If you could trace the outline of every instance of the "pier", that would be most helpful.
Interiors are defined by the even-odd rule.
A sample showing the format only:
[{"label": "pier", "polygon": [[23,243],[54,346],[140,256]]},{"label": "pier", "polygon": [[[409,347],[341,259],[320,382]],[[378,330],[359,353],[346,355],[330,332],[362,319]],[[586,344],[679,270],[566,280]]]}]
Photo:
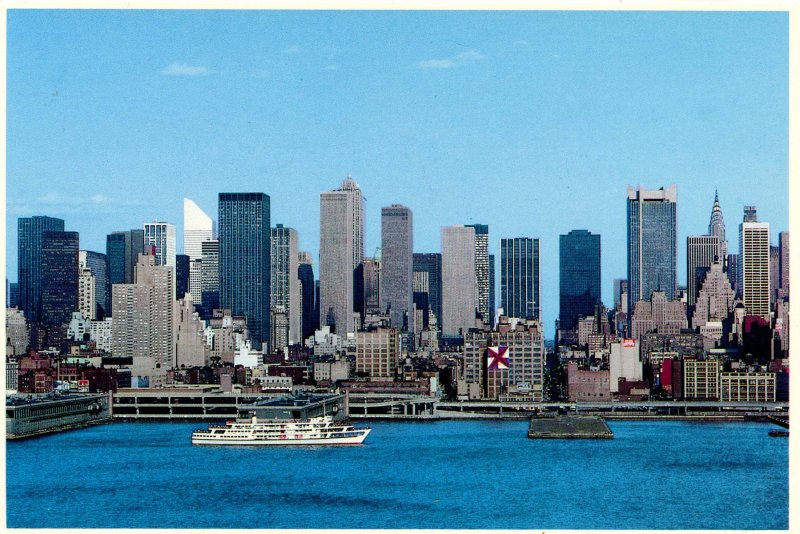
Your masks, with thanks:
[{"label": "pier", "polygon": [[71,394],[61,395],[52,393],[44,395],[13,396],[6,399],[6,439],[25,438],[103,423],[111,422],[109,394]]},{"label": "pier", "polygon": [[528,437],[534,439],[612,439],[614,435],[604,420],[598,416],[560,415],[559,416],[531,417],[528,433]]},{"label": "pier", "polygon": [[435,419],[439,418],[437,411],[438,398],[427,396],[405,395],[395,394],[389,395],[383,394],[349,393],[349,417],[356,419]]},{"label": "pier", "polygon": [[214,385],[194,388],[128,389],[119,390],[113,397],[113,419],[128,420],[192,420],[211,421],[224,419],[245,418],[255,414],[260,418],[299,418],[326,415],[346,414],[346,402],[344,394],[323,394],[291,397],[287,398],[285,394],[260,394],[224,392]]}]

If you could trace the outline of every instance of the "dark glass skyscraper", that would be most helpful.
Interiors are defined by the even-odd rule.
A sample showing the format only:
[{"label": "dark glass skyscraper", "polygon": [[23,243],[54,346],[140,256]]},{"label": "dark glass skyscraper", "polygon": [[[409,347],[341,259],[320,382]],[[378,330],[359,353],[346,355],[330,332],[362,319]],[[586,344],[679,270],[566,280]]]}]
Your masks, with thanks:
[{"label": "dark glass skyscraper", "polygon": [[59,327],[70,322],[72,313],[78,310],[79,245],[79,236],[77,232],[47,232],[42,233],[42,305],[40,323],[47,325],[51,325]]},{"label": "dark glass skyscraper", "polygon": [[95,278],[96,317],[100,320],[111,313],[110,306],[110,287],[108,281],[107,262],[107,258],[105,254],[92,251],[86,251],[86,266]]},{"label": "dark glass skyscraper", "polygon": [[317,327],[318,317],[315,316],[315,279],[310,255],[309,253],[307,259],[298,263],[298,277],[301,283],[302,319],[302,339],[304,340],[313,335]]},{"label": "dark glass skyscraper", "polygon": [[428,300],[430,308],[436,317],[440,329],[442,322],[442,302],[441,298],[442,292],[442,257],[440,253],[413,253],[413,272],[424,272],[428,273],[428,280],[429,286],[428,295]]},{"label": "dark glass skyscraper", "polygon": [[627,229],[629,298],[628,309],[630,318],[636,301],[649,300],[653,291],[659,290],[664,292],[668,300],[674,299],[676,287],[676,254],[677,246],[676,219],[677,187],[673,185],[667,188],[651,191],[629,186],[627,192]]},{"label": "dark glass skyscraper", "polygon": [[222,308],[231,309],[233,314],[246,316],[252,347],[258,349],[270,347],[270,247],[270,197],[263,193],[219,193],[219,254],[220,276],[220,304]]},{"label": "dark glass skyscraper", "polygon": [[144,230],[131,229],[133,230],[113,232],[107,236],[107,250],[106,255],[109,266],[108,270],[109,284],[115,284],[125,283],[130,284],[135,283],[135,267],[139,256],[144,250]]},{"label": "dark glass skyscraper", "polygon": [[541,320],[541,305],[539,239],[521,237],[519,238],[501,239],[501,267],[501,304],[505,316],[518,318]]},{"label": "dark glass skyscraper", "polygon": [[600,235],[594,235],[585,230],[573,230],[565,235],[560,235],[559,242],[559,325],[562,330],[570,330],[576,328],[579,318],[594,314],[596,306],[601,303],[601,244]]},{"label": "dark glass skyscraper", "polygon": [[177,254],[176,257],[175,277],[176,283],[176,299],[183,299],[188,291],[189,280],[190,256],[183,254]]},{"label": "dark glass skyscraper", "polygon": [[495,255],[490,253],[489,258],[489,322],[493,327],[496,310],[495,277],[496,276],[495,269]]},{"label": "dark glass skyscraper", "polygon": [[18,307],[19,303],[19,290],[18,283],[9,283],[9,289],[7,305],[9,307]]},{"label": "dark glass skyscraper", "polygon": [[24,313],[27,320],[32,323],[38,322],[41,310],[42,278],[42,236],[45,231],[56,231],[63,232],[65,222],[61,219],[43,216],[34,216],[18,219],[18,275],[19,307]]},{"label": "dark glass skyscraper", "polygon": [[201,242],[201,293],[202,305],[199,309],[202,318],[205,319],[212,317],[214,309],[219,308],[220,298],[220,292],[219,245],[219,240],[209,240]]}]

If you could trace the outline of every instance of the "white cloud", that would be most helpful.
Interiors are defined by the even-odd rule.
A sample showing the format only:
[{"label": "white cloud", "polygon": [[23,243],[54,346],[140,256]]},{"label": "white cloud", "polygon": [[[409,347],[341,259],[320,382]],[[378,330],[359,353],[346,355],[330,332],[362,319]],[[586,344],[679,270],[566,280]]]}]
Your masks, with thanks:
[{"label": "white cloud", "polygon": [[46,206],[49,212],[56,213],[77,213],[84,212],[88,209],[99,212],[112,212],[123,207],[141,206],[146,204],[143,200],[114,198],[98,193],[88,197],[80,195],[66,195],[57,191],[49,191],[35,199],[27,198],[13,203],[16,213],[31,211],[35,211],[37,207]]},{"label": "white cloud", "polygon": [[452,68],[457,64],[453,60],[447,59],[439,60],[433,59],[431,60],[425,60],[420,62],[419,65],[422,68],[431,68],[435,69]]},{"label": "white cloud", "polygon": [[292,45],[284,49],[284,53],[289,54],[296,54],[300,52],[301,50],[300,46],[296,45]]},{"label": "white cloud", "polygon": [[92,202],[100,204],[103,203],[108,203],[112,202],[112,199],[104,195],[98,193],[89,198]]},{"label": "white cloud", "polygon": [[486,56],[474,50],[468,50],[470,51],[463,52],[449,58],[441,59],[432,59],[420,61],[417,65],[421,68],[428,69],[444,69],[471,64],[485,58]]},{"label": "white cloud", "polygon": [[336,64],[330,64],[325,67],[325,70],[329,71],[333,71],[341,69],[340,68],[340,66]]},{"label": "white cloud", "polygon": [[483,59],[485,56],[474,50],[470,50],[459,54],[455,56],[456,60],[461,63],[467,63],[477,61]]},{"label": "white cloud", "polygon": [[212,74],[213,71],[203,66],[194,66],[184,63],[178,63],[177,61],[172,63],[163,69],[160,74],[172,76],[206,76]]},{"label": "white cloud", "polygon": [[37,199],[35,200],[39,203],[46,204],[59,204],[68,203],[68,199],[64,198],[61,194],[55,191],[50,191],[45,194]]}]

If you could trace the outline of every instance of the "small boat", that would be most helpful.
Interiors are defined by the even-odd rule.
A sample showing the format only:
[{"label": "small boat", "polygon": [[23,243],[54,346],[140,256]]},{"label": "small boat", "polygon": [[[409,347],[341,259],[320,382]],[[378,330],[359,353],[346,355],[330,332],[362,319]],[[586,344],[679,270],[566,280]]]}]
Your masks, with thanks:
[{"label": "small boat", "polygon": [[368,427],[356,428],[346,422],[334,420],[332,416],[324,416],[305,419],[276,419],[260,420],[255,415],[250,419],[240,419],[220,425],[210,425],[208,429],[195,430],[192,435],[192,443],[198,445],[261,445],[265,446],[284,445],[357,445],[362,443],[372,429]]},{"label": "small boat", "polygon": [[776,430],[770,430],[768,434],[772,437],[788,437],[789,435],[789,431],[787,430],[780,430],[774,429]]}]

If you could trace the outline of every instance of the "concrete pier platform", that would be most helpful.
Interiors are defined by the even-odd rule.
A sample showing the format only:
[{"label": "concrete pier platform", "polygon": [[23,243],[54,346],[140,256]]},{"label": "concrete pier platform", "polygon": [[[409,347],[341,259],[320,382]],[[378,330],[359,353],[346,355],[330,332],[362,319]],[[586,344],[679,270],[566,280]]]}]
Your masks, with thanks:
[{"label": "concrete pier platform", "polygon": [[604,419],[598,416],[560,415],[553,417],[531,417],[528,433],[528,437],[534,439],[612,439],[614,436]]}]

